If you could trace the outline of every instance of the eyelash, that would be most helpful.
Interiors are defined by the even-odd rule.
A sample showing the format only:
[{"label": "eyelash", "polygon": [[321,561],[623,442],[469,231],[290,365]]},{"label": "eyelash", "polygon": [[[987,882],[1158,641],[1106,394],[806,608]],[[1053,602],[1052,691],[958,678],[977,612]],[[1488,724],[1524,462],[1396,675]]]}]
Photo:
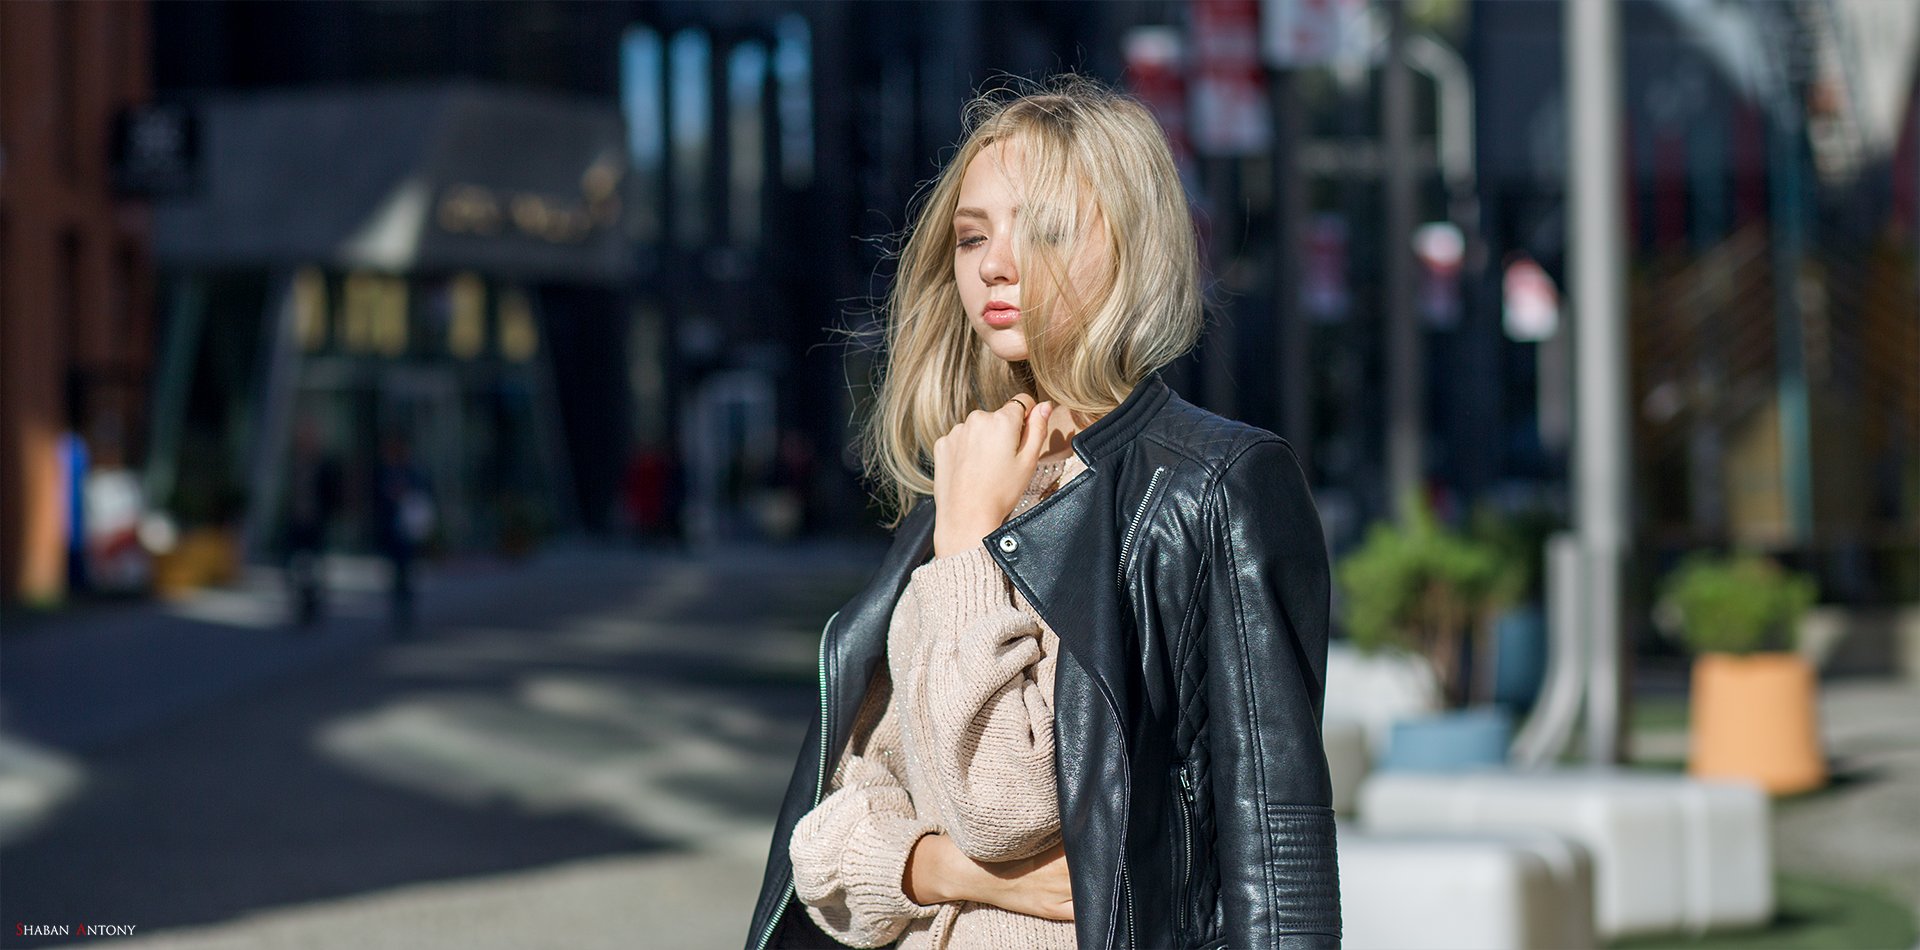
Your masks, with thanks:
[{"label": "eyelash", "polygon": [[984,241],[986,237],[979,235],[973,235],[960,239],[957,244],[957,247],[962,249],[974,247],[979,243]]}]

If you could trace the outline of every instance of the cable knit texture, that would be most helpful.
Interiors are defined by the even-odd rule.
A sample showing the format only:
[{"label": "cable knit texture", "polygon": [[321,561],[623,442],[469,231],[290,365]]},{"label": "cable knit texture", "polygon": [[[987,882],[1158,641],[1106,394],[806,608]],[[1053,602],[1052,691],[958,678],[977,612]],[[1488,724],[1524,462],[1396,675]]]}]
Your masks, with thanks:
[{"label": "cable knit texture", "polygon": [[[797,893],[813,920],[837,940],[855,947],[880,947],[896,941],[902,950],[1048,950],[1074,947],[1074,924],[1022,915],[975,902],[917,905],[901,889],[906,861],[921,835],[945,832],[962,852],[983,863],[1026,858],[1060,843],[1060,823],[1054,763],[1052,707],[1058,638],[1002,573],[983,544],[963,551],[935,558],[915,569],[890,618],[887,671],[876,677],[822,802],[799,822],[789,842]],[[1019,513],[1084,470],[1077,456],[1041,466],[1014,513]]]}]

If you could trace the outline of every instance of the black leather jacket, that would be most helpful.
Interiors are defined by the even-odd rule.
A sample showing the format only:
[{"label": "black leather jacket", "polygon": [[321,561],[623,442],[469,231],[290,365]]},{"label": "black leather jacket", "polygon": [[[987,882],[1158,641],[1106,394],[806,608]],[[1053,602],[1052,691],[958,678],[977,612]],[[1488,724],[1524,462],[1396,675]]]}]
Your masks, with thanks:
[{"label": "black leather jacket", "polygon": [[[1330,786],[1320,730],[1329,611],[1329,565],[1314,501],[1292,448],[1277,435],[1203,411],[1176,395],[1154,374],[1072,442],[1088,470],[984,539],[995,559],[1061,639],[1055,698],[1056,768],[1080,948],[1338,947],[1341,924]],[[889,616],[912,571],[930,556],[934,506],[925,500],[906,518],[871,584],[826,623],[819,654],[820,703],[783,804],[746,947],[835,946],[795,901],[788,844],[795,823],[818,802],[827,770],[848,741],[854,715],[884,655]]]}]

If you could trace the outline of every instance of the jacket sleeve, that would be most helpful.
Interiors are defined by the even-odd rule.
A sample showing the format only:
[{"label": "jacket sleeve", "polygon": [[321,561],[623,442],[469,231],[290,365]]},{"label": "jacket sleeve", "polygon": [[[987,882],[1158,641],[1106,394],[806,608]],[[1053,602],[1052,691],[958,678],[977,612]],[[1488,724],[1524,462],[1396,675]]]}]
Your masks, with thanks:
[{"label": "jacket sleeve", "polygon": [[889,647],[892,674],[901,691],[903,743],[915,787],[934,800],[922,810],[940,817],[957,849],[978,861],[1001,861],[1030,856],[1058,842],[1060,825],[1054,758],[1052,683],[1057,651],[1045,648],[1052,634],[1015,602],[1002,572],[983,544],[933,560],[917,569],[899,607],[913,626],[910,642]]},{"label": "jacket sleeve", "polygon": [[940,831],[936,823],[919,818],[907,791],[886,761],[897,749],[886,720],[859,754],[851,750],[842,757],[836,788],[796,824],[789,846],[796,894],[815,923],[837,941],[855,947],[882,947],[895,941],[913,919],[934,915],[940,905],[919,905],[906,896],[902,886],[907,858],[920,837]]},{"label": "jacket sleeve", "polygon": [[1330,607],[1329,565],[1316,508],[1296,455],[1286,442],[1270,438],[1246,447],[1229,462],[1207,498],[1210,567],[1206,579],[1206,616],[1199,633],[1208,656],[1205,681],[1210,727],[1210,778],[1224,933],[1231,947],[1338,948],[1341,921],[1331,789],[1320,728]]}]

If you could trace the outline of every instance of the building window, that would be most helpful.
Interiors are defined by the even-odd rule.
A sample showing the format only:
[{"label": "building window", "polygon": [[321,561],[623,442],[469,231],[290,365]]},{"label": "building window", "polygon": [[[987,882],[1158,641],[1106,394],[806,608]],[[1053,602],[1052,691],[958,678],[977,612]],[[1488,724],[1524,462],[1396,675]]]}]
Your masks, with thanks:
[{"label": "building window", "polygon": [[753,246],[760,242],[763,184],[765,173],[765,115],[763,105],[767,71],[767,53],[759,43],[747,42],[735,47],[729,62],[729,215],[730,236],[736,245]]},{"label": "building window", "polygon": [[530,301],[523,290],[515,288],[506,291],[500,298],[499,329],[499,346],[501,355],[510,362],[526,363],[537,354],[539,346],[539,333]]},{"label": "building window", "polygon": [[637,26],[626,31],[621,48],[621,104],[627,128],[627,145],[631,169],[630,186],[634,200],[629,202],[629,238],[652,243],[659,240],[661,229],[660,210],[666,148],[665,107],[663,96],[663,52],[658,34],[652,28]]},{"label": "building window", "polygon": [[341,302],[340,334],[342,343],[348,351],[394,357],[405,355],[408,345],[407,308],[407,288],[404,278],[358,272],[346,277]]},{"label": "building window", "polygon": [[780,163],[782,180],[790,188],[806,188],[812,183],[814,142],[811,78],[810,30],[807,20],[799,14],[789,14],[779,21],[774,66],[778,82],[778,106],[780,125]]},{"label": "building window", "polygon": [[670,129],[672,156],[674,235],[683,246],[697,246],[706,240],[706,173],[709,160],[712,117],[709,44],[704,31],[690,28],[675,34],[670,47],[671,90]]},{"label": "building window", "polygon": [[486,345],[486,288],[484,280],[473,272],[462,272],[453,278],[449,285],[448,348],[452,355],[462,359],[472,359],[481,355]]},{"label": "building window", "polygon": [[327,344],[328,335],[326,278],[319,268],[305,265],[296,271],[293,281],[294,325],[295,336],[304,352],[315,352],[323,349]]}]

